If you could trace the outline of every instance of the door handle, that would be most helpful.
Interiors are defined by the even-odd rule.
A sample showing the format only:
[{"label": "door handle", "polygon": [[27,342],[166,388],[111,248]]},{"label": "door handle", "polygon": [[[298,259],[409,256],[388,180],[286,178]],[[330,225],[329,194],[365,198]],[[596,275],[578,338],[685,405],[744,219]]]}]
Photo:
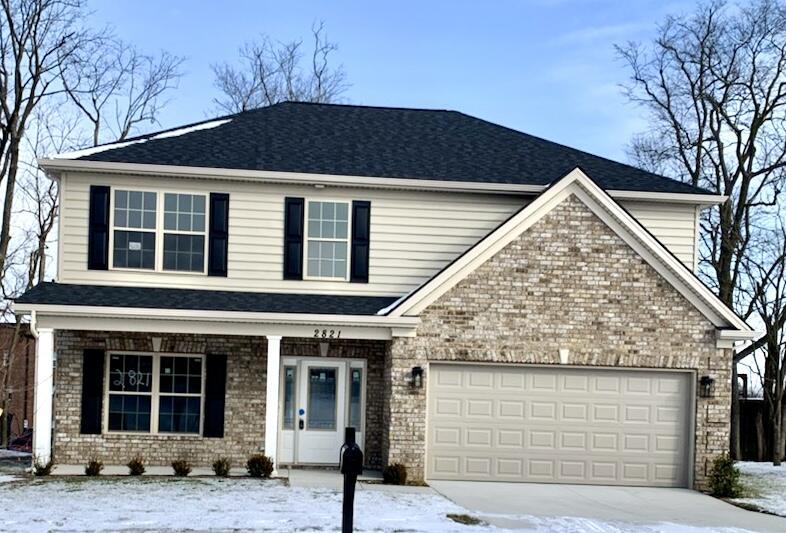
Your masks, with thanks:
[{"label": "door handle", "polygon": [[299,429],[302,430],[304,429],[304,421],[303,419],[299,419]]}]

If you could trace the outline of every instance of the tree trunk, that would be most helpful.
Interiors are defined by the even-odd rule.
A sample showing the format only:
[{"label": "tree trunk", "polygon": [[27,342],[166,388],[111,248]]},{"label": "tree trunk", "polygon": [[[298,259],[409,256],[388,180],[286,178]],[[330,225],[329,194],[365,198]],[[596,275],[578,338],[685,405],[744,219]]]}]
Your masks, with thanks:
[{"label": "tree trunk", "polygon": [[784,452],[783,414],[783,407],[781,402],[777,402],[773,419],[773,466],[780,466],[783,458]]},{"label": "tree trunk", "polygon": [[764,412],[760,409],[756,411],[755,419],[756,435],[756,461],[758,462],[765,461],[766,453],[766,445],[767,435],[764,426]]},{"label": "tree trunk", "polygon": [[4,200],[2,220],[0,228],[0,283],[4,279],[6,268],[7,256],[11,235],[11,219],[14,197],[16,186],[16,179],[19,160],[18,161],[20,144],[18,139],[12,138],[9,144],[9,161],[5,187],[5,196]]}]

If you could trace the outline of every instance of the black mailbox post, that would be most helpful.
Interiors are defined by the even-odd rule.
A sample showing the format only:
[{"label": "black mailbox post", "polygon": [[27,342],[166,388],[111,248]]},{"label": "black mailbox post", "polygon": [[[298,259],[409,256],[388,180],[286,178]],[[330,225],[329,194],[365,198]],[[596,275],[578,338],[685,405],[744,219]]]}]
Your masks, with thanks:
[{"label": "black mailbox post", "polygon": [[344,477],[343,491],[342,528],[342,533],[351,533],[353,529],[354,495],[357,478],[363,472],[363,454],[356,442],[355,427],[347,427],[345,430],[345,443],[342,445],[340,455],[340,471]]}]

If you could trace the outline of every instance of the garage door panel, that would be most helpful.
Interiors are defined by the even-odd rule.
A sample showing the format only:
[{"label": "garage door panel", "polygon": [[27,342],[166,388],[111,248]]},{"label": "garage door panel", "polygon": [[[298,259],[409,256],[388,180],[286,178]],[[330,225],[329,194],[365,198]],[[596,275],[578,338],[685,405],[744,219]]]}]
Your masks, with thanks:
[{"label": "garage door panel", "polygon": [[[690,374],[632,370],[434,364],[431,369],[428,398],[429,407],[427,476],[432,479],[462,479],[667,486],[686,486],[690,442],[688,438]],[[449,376],[442,378],[443,369]]]}]

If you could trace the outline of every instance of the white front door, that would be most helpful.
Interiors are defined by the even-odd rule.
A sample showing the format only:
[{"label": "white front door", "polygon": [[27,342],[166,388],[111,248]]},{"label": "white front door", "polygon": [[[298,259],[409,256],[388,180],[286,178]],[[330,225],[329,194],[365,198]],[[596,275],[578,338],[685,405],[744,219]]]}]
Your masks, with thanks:
[{"label": "white front door", "polygon": [[318,359],[284,358],[282,366],[280,441],[278,462],[284,464],[338,464],[339,452],[344,440],[344,428],[350,425],[356,427],[358,443],[363,446],[362,434],[365,381],[363,362],[322,358]]}]

